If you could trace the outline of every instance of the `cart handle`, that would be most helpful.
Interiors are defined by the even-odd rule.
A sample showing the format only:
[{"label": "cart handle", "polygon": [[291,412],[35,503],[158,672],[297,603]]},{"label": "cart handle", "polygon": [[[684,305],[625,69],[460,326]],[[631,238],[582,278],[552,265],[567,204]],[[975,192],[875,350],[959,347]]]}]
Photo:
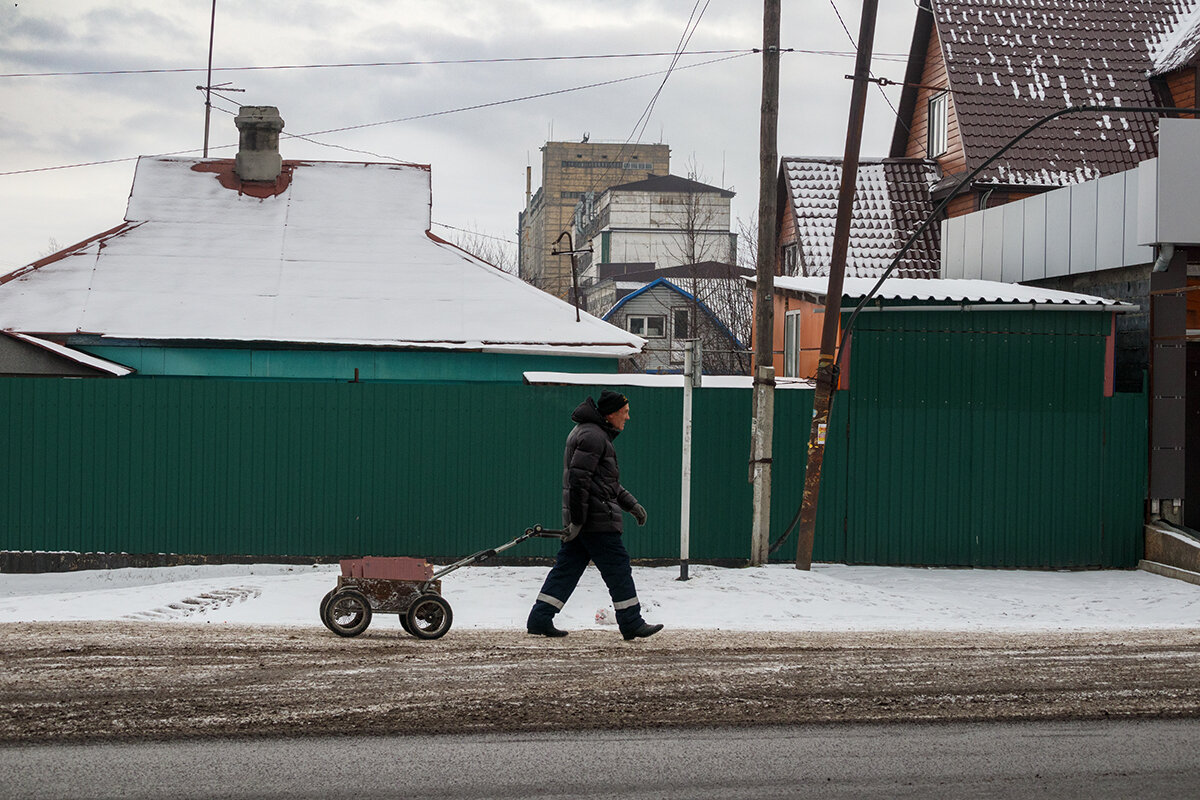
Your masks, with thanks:
[{"label": "cart handle", "polygon": [[428,591],[429,585],[443,576],[460,568],[487,560],[506,550],[531,538],[550,538],[562,540],[566,535],[566,531],[545,529],[540,525],[536,525],[531,528],[527,528],[523,534],[498,547],[480,551],[434,572],[430,580],[422,585],[422,593]]}]

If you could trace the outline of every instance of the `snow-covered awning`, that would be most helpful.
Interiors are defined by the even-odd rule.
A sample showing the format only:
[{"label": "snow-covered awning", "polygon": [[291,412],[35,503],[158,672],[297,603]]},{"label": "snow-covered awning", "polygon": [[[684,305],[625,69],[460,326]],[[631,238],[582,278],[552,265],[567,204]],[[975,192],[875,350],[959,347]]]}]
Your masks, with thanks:
[{"label": "snow-covered awning", "polygon": [[[1131,304],[1102,297],[994,281],[967,279],[937,279],[892,278],[885,280],[874,297],[881,300],[924,301],[940,304],[976,304],[1077,306],[1105,308],[1112,310],[1129,310],[1136,307]],[[827,295],[828,276],[814,277],[775,277],[774,289],[811,295],[815,298],[823,298]],[[878,279],[846,277],[844,281],[842,297],[852,299],[864,297],[876,283]]]},{"label": "snow-covered awning", "polygon": [[132,374],[135,370],[120,364],[88,354],[48,340],[17,332],[5,330],[0,333],[54,354],[77,364],[119,377]]},{"label": "snow-covered awning", "polygon": [[[593,374],[531,371],[523,373],[525,383],[531,385],[595,385],[615,387],[626,386],[657,388],[683,388],[683,374],[591,373]],[[730,389],[751,389],[753,385],[751,376],[713,376],[705,375],[702,379],[703,388]],[[775,389],[812,389],[816,385],[810,380],[796,378],[776,377]]]}]

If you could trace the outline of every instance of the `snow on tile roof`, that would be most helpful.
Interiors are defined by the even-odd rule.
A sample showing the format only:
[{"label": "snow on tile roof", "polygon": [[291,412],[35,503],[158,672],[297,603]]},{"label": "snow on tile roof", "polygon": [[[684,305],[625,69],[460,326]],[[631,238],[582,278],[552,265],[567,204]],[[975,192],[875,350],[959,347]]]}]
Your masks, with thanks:
[{"label": "snow on tile roof", "polygon": [[[925,301],[939,303],[1040,304],[1092,306],[1115,308],[1133,308],[1130,304],[1105,298],[1075,293],[993,281],[966,279],[932,279],[890,278],[885,280],[875,296],[882,300]],[[814,277],[775,277],[774,289],[823,297],[827,294],[828,276]],[[848,277],[844,280],[843,298],[860,298],[866,295],[876,283],[877,279]]]},{"label": "snow on tile roof", "polygon": [[[918,159],[861,159],[858,171],[847,261],[847,276],[879,276],[895,257],[903,243],[933,210],[929,191],[937,176],[935,162]],[[831,259],[842,167],[841,159],[784,158],[782,166],[796,219],[801,262],[797,269],[804,274],[827,275]],[[939,271],[937,226],[931,224],[905,255],[897,269],[899,275],[907,277],[935,277]]]},{"label": "snow on tile roof", "polygon": [[1165,74],[1194,62],[1200,51],[1200,5],[1181,16],[1177,23],[1150,49],[1151,64],[1150,75],[1155,76]]},{"label": "snow on tile roof", "polygon": [[329,162],[287,162],[291,180],[277,195],[260,198],[229,187],[231,161],[143,157],[139,159],[124,226],[61,255],[0,278],[0,328],[47,334],[85,333],[120,339],[271,342],[608,356],[624,356],[640,351],[642,339],[585,313],[576,323],[575,308],[429,234],[431,197],[429,168],[412,165]]},{"label": "snow on tile roof", "polygon": [[[970,169],[975,167],[1035,120],[1070,105],[1156,106],[1146,75],[1151,68],[1151,50],[1196,3],[1192,0],[934,0],[937,32],[945,55],[953,102]],[[1126,170],[1155,155],[1156,117],[1145,113],[1069,114],[1047,123],[1012,148],[999,163],[981,174],[979,181],[1019,185],[1062,186]]]}]

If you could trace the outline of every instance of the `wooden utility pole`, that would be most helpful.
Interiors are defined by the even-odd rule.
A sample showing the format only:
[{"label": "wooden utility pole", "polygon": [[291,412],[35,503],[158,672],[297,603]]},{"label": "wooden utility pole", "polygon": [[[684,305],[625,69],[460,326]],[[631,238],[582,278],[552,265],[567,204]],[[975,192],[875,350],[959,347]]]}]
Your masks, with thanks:
[{"label": "wooden utility pole", "polygon": [[777,143],[779,80],[780,0],[764,0],[763,70],[760,121],[760,178],[757,262],[756,266],[754,383],[750,479],[754,485],[753,496],[754,507],[750,564],[759,566],[767,561],[770,517],[771,463],[773,428],[773,281],[776,255],[777,217]]},{"label": "wooden utility pole", "polygon": [[832,249],[813,410],[798,536],[796,568],[806,570],[811,568],[818,498],[826,437],[833,395],[837,383],[836,354],[844,279],[859,159],[862,129],[866,103],[878,0],[864,0],[858,42],[848,126],[838,199],[836,226]]}]

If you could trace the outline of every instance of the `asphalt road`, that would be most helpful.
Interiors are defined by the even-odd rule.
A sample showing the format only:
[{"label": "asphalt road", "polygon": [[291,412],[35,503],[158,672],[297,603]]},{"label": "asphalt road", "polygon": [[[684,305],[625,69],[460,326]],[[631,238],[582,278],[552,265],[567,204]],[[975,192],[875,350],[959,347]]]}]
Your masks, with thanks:
[{"label": "asphalt road", "polygon": [[133,741],[342,735],[541,733],[557,731],[704,728],[818,723],[1183,718],[1200,718],[1200,636],[1197,631],[1119,631],[1100,633],[733,633],[714,631],[666,631],[646,640],[625,643],[614,631],[583,631],[555,641],[509,631],[462,631],[428,642],[382,627],[345,640],[323,629],[126,622],[0,625],[0,744]]},{"label": "asphalt road", "polygon": [[621,798],[629,800],[668,798],[1031,798],[1196,797],[1200,783],[1200,760],[1194,756],[1200,729],[1198,720],[1122,720],[1118,721],[820,725],[755,728],[433,736],[223,740],[81,745],[15,745],[0,749],[0,796],[7,798],[290,798]]}]

